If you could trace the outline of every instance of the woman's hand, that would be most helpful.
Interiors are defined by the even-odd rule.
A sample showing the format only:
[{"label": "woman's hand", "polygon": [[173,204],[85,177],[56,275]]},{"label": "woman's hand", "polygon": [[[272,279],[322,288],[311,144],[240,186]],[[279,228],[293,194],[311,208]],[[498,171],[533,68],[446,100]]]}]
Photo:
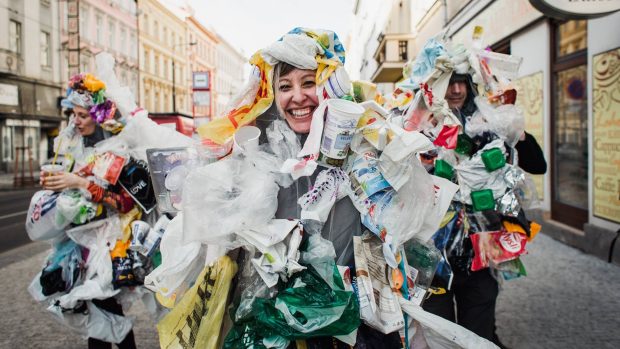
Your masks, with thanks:
[{"label": "woman's hand", "polygon": [[58,192],[59,192],[65,189],[78,189],[80,188],[87,189],[90,183],[90,181],[75,174],[71,173],[63,172],[52,174],[51,175],[45,172],[41,172],[40,183],[44,189],[52,190]]}]

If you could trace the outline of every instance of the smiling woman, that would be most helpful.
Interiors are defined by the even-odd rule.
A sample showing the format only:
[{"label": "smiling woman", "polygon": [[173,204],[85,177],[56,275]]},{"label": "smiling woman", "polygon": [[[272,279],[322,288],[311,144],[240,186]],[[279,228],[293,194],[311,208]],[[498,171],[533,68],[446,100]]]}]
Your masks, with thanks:
[{"label": "smiling woman", "polygon": [[298,69],[286,63],[279,63],[275,68],[274,89],[276,106],[281,116],[283,116],[291,129],[297,133],[305,134],[309,133],[313,113],[319,103],[316,92],[315,71]]}]

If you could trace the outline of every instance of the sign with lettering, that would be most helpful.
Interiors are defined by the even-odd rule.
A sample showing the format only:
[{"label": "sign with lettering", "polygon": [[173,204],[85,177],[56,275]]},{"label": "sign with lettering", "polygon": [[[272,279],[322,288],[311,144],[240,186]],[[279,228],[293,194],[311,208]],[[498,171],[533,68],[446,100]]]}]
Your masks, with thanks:
[{"label": "sign with lettering", "polygon": [[[544,111],[543,88],[543,71],[535,73],[519,78],[513,82],[517,91],[516,105],[523,111],[525,122],[525,130],[533,136],[544,151]],[[544,195],[544,175],[531,175],[536,187],[539,199],[543,201]]]},{"label": "sign with lettering", "polygon": [[548,16],[560,19],[583,19],[599,17],[620,10],[620,0],[530,0],[530,3],[537,9]]},{"label": "sign with lettering", "polygon": [[198,90],[209,90],[210,88],[210,75],[209,71],[196,71],[198,72],[193,72],[193,89]]},{"label": "sign with lettering", "polygon": [[593,91],[592,101],[593,115],[593,181],[592,185],[593,191],[593,214],[598,217],[620,223],[620,47],[616,49],[595,55],[592,63]]}]

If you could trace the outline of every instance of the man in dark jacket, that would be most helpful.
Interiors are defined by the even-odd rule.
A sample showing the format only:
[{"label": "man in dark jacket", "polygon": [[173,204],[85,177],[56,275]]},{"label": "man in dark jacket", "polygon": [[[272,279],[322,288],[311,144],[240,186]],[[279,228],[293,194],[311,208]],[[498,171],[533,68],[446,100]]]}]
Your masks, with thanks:
[{"label": "man in dark jacket", "polygon": [[[449,223],[450,236],[447,245],[451,247],[447,254],[453,277],[451,283],[437,277],[433,280],[433,286],[440,291],[430,296],[422,305],[425,310],[457,323],[482,337],[491,340],[501,347],[504,347],[495,334],[495,307],[499,289],[498,284],[488,268],[473,272],[471,270],[471,262],[474,256],[472,245],[468,236],[470,232],[475,232],[476,221],[478,217],[474,217],[470,208],[458,203],[453,203],[456,214],[453,222]],[[476,90],[469,75],[453,74],[446,92],[445,100],[464,126],[468,118],[477,110],[474,100]],[[519,158],[519,166],[527,172],[535,174],[542,174],[546,172],[546,163],[541,148],[530,134],[524,132],[515,148],[518,152]],[[486,225],[500,222],[498,213],[493,211],[483,213]],[[468,231],[465,231],[465,219],[468,219],[471,225]]]}]

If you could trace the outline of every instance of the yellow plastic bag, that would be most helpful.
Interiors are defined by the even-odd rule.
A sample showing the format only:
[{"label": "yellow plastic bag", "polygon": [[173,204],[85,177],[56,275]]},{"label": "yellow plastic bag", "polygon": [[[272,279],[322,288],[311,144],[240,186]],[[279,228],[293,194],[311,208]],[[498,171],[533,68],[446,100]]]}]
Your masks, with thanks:
[{"label": "yellow plastic bag", "polygon": [[220,332],[226,307],[227,300],[233,277],[237,271],[237,265],[226,255],[217,260],[211,265],[204,268],[193,287],[187,291],[180,302],[157,325],[161,348],[218,348],[221,341]]}]

